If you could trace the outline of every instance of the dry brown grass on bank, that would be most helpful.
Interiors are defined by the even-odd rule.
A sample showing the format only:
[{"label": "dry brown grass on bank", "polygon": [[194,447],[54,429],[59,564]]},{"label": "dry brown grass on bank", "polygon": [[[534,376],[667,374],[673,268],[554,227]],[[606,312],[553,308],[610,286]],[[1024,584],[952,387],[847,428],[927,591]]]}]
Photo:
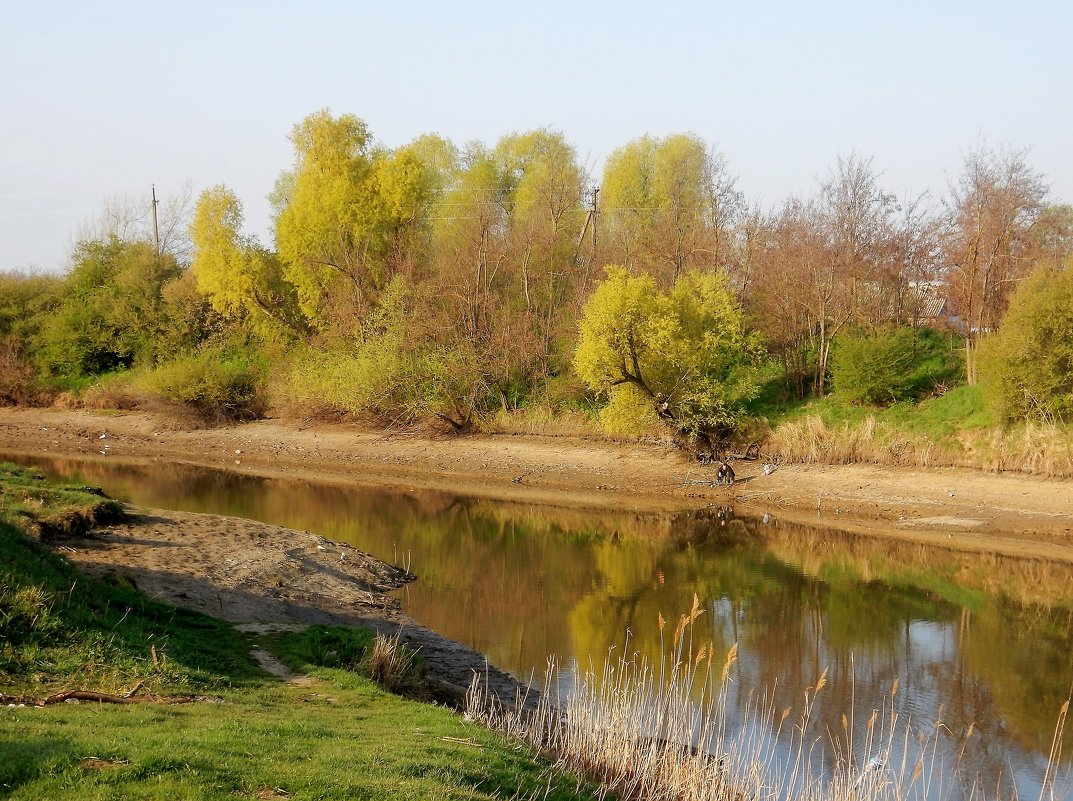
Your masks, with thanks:
[{"label": "dry brown grass on bank", "polygon": [[1064,477],[1073,476],[1073,430],[1055,425],[1030,423],[1011,431],[994,430],[966,442],[966,449],[970,452],[977,451],[986,469],[994,471],[1016,471],[1045,476]]},{"label": "dry brown grass on bank", "polygon": [[1050,477],[1073,477],[1073,430],[1058,425],[1030,423],[1008,430],[994,428],[961,432],[955,437],[936,439],[924,434],[913,434],[870,417],[858,424],[845,423],[830,427],[817,415],[782,424],[770,435],[765,444],[765,452],[785,462],[832,464],[871,463],[923,467],[966,467],[998,472],[1017,472]]},{"label": "dry brown grass on bank", "polygon": [[486,433],[532,435],[554,437],[587,437],[600,434],[599,427],[592,416],[581,411],[566,411],[556,410],[544,404],[537,404],[523,408],[507,411],[502,409],[480,422],[479,429]]}]

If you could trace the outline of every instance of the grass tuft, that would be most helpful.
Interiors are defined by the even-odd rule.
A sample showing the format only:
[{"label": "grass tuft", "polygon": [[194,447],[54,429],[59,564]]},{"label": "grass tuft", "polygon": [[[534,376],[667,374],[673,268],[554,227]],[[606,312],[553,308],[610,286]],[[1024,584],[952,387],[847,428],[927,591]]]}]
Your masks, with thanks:
[{"label": "grass tuft", "polygon": [[405,695],[411,694],[420,682],[420,669],[417,661],[418,653],[400,642],[401,631],[391,635],[377,633],[361,664],[362,671],[378,684],[395,693]]}]

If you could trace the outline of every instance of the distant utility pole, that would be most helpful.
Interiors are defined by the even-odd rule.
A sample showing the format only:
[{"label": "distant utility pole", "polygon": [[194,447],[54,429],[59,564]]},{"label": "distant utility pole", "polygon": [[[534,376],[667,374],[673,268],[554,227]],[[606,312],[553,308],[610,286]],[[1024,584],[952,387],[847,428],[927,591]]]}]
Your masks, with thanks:
[{"label": "distant utility pole", "polygon": [[600,187],[592,187],[590,204],[586,217],[575,251],[574,262],[580,266],[579,257],[581,248],[585,241],[586,235],[591,225],[591,243],[592,251],[589,259],[584,261],[584,270],[582,280],[582,286],[583,296],[587,295],[592,267],[596,260],[597,238],[598,198]]},{"label": "distant utility pole", "polygon": [[155,194],[155,183],[152,187],[152,203],[151,208],[153,235],[153,242],[156,255],[160,256],[160,247],[158,223],[157,211],[158,201]]},{"label": "distant utility pole", "polygon": [[597,243],[597,226],[596,224],[598,212],[597,199],[600,188],[595,186],[592,190],[590,204],[582,231],[577,244],[576,252],[580,251],[581,247],[584,241],[591,224],[592,235],[591,240],[594,259]]}]

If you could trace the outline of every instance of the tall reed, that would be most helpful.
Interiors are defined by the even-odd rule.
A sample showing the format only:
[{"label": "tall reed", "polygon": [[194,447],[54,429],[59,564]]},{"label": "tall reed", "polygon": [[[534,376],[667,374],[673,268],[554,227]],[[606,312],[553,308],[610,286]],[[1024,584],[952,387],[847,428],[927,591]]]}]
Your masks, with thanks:
[{"label": "tall reed", "polygon": [[[558,767],[589,777],[620,798],[686,801],[893,801],[963,798],[967,801],[986,798],[980,786],[961,775],[961,762],[972,727],[949,746],[949,729],[940,721],[916,729],[896,711],[897,680],[883,708],[869,711],[863,727],[853,727],[853,712],[841,717],[841,731],[831,731],[818,722],[817,702],[827,683],[826,669],[806,692],[798,709],[776,709],[769,697],[749,698],[743,715],[729,716],[732,672],[739,651],[733,645],[720,666],[710,643],[695,644],[692,627],[703,611],[696,597],[691,611],[681,617],[657,664],[627,652],[609,654],[600,670],[564,672],[551,660],[538,702],[506,705],[490,695],[481,677],[474,677],[467,700],[467,717],[504,732],[554,759]],[[1058,773],[1057,748],[1053,750],[1040,798],[1054,799]],[[666,623],[660,617],[661,637]]]}]

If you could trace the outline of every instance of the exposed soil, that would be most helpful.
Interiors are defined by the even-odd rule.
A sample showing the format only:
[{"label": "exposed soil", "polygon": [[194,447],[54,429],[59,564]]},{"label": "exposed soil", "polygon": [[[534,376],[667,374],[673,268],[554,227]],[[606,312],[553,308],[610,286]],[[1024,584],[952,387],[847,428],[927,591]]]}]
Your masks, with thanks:
[{"label": "exposed soil", "polygon": [[[474,672],[488,673],[492,688],[504,698],[513,698],[517,683],[507,675],[487,665],[483,656],[418,625],[400,611],[399,599],[387,593],[416,578],[411,574],[352,547],[309,533],[233,517],[157,510],[137,510],[125,521],[96,529],[90,538],[66,538],[61,546],[64,556],[81,569],[98,576],[110,575],[134,585],[149,596],[235,623],[242,630],[256,634],[299,629],[315,624],[369,627],[391,635],[400,630],[402,640],[419,651],[429,668],[428,689],[432,699],[459,706]],[[264,669],[284,680],[305,684],[307,677],[297,676],[266,652],[257,649],[252,654]]]},{"label": "exposed soil", "polygon": [[[784,465],[765,475],[762,461],[735,460],[737,481],[732,488],[714,486],[715,466],[699,465],[665,445],[621,444],[596,438],[496,435],[436,438],[409,432],[387,433],[349,424],[310,425],[270,420],[217,429],[177,430],[164,418],[142,413],[105,414],[79,410],[0,409],[0,452],[120,460],[133,463],[188,463],[268,476],[293,475],[314,479],[437,489],[520,502],[656,513],[734,504],[757,513],[954,548],[1073,563],[1073,482],[957,469],[890,468],[871,465]],[[474,670],[485,671],[484,657],[419,626],[400,612],[397,600],[387,593],[412,577],[363,553],[312,534],[232,518],[150,510],[128,522],[102,530],[102,538],[77,547],[71,559],[95,571],[120,571],[150,594],[244,625],[301,625],[320,622],[404,631],[404,638],[419,646],[438,681],[441,700],[457,703]],[[490,677],[501,692],[510,693],[512,680],[491,668]]]}]

